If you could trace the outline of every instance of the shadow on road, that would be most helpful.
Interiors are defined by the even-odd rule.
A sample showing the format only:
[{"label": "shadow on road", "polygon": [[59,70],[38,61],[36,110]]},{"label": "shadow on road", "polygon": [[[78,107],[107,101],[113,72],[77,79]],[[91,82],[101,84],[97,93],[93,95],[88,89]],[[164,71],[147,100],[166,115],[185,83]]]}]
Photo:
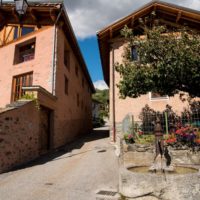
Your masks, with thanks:
[{"label": "shadow on road", "polygon": [[[93,130],[93,132],[87,135],[79,137],[72,142],[65,145],[42,156],[41,156],[35,160],[25,164],[19,166],[9,171],[14,171],[23,169],[39,165],[42,165],[48,162],[50,162],[62,159],[70,158],[70,157],[86,153],[90,151],[98,150],[96,149],[95,149],[84,151],[77,153],[70,153],[74,150],[81,149],[82,147],[85,143],[101,139],[108,138],[109,136],[109,131],[108,127],[101,127],[103,128],[98,128]],[[63,157],[62,157],[65,153],[67,155]]]}]

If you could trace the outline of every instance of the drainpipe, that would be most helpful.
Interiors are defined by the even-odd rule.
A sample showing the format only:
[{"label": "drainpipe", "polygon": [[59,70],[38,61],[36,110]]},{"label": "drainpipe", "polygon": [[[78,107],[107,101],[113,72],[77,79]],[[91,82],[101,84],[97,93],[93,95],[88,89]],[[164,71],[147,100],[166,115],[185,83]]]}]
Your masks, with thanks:
[{"label": "drainpipe", "polygon": [[113,142],[116,142],[116,124],[115,109],[116,111],[115,106],[115,66],[114,68],[115,60],[114,49],[112,46],[112,79],[113,79],[112,83],[113,81],[112,86],[113,102]]},{"label": "drainpipe", "polygon": [[56,84],[55,82],[56,78],[57,62],[57,28],[56,26],[62,13],[63,9],[63,7],[62,7],[55,22],[54,27],[53,33],[54,31],[53,38],[53,48],[52,63],[52,80],[51,78],[52,82],[52,93],[55,97],[55,90]]}]

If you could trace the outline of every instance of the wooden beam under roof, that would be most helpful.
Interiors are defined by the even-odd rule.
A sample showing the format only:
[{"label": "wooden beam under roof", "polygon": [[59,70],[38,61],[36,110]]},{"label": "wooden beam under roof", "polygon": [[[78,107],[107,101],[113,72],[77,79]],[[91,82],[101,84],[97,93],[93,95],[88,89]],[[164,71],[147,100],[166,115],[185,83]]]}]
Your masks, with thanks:
[{"label": "wooden beam under roof", "polygon": [[182,12],[180,10],[177,15],[176,22],[177,23],[178,23],[182,15]]},{"label": "wooden beam under roof", "polygon": [[2,13],[0,13],[0,19],[1,21],[5,20],[5,19]]},{"label": "wooden beam under roof", "polygon": [[[168,25],[172,27],[179,28],[183,28],[186,26],[184,24],[180,24],[173,22],[168,21],[163,19],[159,19],[159,23],[160,22],[164,24]],[[199,33],[200,31],[200,30],[199,30],[196,28],[195,27],[193,28],[190,27],[189,29]]]},{"label": "wooden beam under roof", "polygon": [[135,26],[134,25],[135,20],[135,16],[132,16],[131,21],[131,27]]},{"label": "wooden beam under roof", "polygon": [[30,8],[30,10],[29,8],[30,14],[33,20],[37,23],[38,23],[38,19],[36,13],[34,9]]},{"label": "wooden beam under roof", "polygon": [[113,31],[111,27],[109,30],[109,34],[110,40],[113,36]]},{"label": "wooden beam under roof", "polygon": [[12,8],[12,14],[18,23],[19,22],[20,22],[19,16],[16,12],[15,8]]},{"label": "wooden beam under roof", "polygon": [[40,21],[35,10],[32,8],[30,8],[29,11],[30,11],[30,15],[33,20],[39,29],[41,26]]},{"label": "wooden beam under roof", "polygon": [[2,13],[0,13],[0,32],[2,30],[6,22],[6,20]]},{"label": "wooden beam under roof", "polygon": [[50,16],[53,22],[55,23],[57,15],[56,14],[55,10],[54,9],[50,9]]}]

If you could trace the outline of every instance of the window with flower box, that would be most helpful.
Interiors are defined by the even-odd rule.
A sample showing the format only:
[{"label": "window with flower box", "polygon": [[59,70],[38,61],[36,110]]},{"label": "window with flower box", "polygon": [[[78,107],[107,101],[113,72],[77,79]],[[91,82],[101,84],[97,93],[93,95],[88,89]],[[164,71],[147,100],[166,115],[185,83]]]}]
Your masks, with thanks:
[{"label": "window with flower box", "polygon": [[29,40],[25,42],[21,43],[17,45],[16,45],[15,49],[14,64],[17,64],[29,61],[34,59],[35,57],[35,48],[36,40],[35,38],[30,40]]}]

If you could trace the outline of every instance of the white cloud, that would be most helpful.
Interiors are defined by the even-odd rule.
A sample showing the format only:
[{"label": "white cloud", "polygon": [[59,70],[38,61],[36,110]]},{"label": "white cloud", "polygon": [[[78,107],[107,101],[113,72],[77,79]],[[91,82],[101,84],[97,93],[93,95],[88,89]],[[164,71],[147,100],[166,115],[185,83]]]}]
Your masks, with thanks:
[{"label": "white cloud", "polygon": [[193,0],[190,6],[191,8],[198,9],[199,11],[200,7],[200,0]]},{"label": "white cloud", "polygon": [[[96,31],[100,30],[118,19],[123,17],[131,13],[138,8],[147,3],[151,1],[149,0],[112,0],[113,1],[107,0],[65,0],[65,5],[75,33],[78,38],[81,39],[96,35]],[[164,0],[167,2],[176,4],[190,8],[200,10],[200,0]]]},{"label": "white cloud", "polygon": [[104,82],[106,81],[100,80],[97,81],[93,83],[95,88],[101,90],[108,89],[108,87],[106,83]]}]

